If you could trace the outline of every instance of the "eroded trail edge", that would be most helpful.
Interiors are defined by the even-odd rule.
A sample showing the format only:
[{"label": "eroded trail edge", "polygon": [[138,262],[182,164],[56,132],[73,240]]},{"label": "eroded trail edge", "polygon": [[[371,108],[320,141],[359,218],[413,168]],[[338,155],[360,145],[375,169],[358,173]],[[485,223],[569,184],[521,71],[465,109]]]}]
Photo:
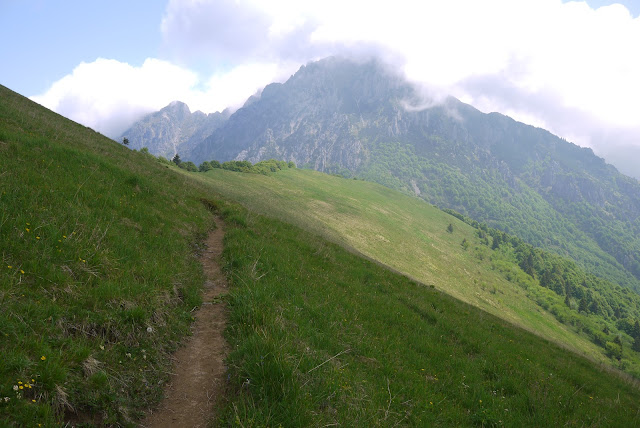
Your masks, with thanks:
[{"label": "eroded trail edge", "polygon": [[227,292],[228,287],[226,279],[221,271],[219,262],[223,247],[224,234],[222,220],[215,218],[216,229],[210,232],[206,241],[206,247],[201,259],[206,279],[203,294],[203,304],[196,313],[193,328],[193,334],[184,347],[178,350],[174,356],[176,363],[165,397],[159,408],[149,415],[142,423],[142,427],[204,427],[213,416],[214,404],[223,392],[225,367],[224,360],[228,349],[223,334],[226,324],[226,309],[218,297]]}]

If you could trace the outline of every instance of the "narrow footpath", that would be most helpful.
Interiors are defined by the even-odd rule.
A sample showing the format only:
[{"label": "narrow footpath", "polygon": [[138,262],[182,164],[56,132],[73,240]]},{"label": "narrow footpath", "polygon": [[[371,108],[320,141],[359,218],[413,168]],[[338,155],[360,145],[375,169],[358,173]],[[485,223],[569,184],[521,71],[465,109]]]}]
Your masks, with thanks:
[{"label": "narrow footpath", "polygon": [[219,260],[222,252],[224,234],[222,221],[216,218],[216,229],[211,232],[206,241],[206,247],[201,259],[206,279],[203,295],[203,306],[196,312],[193,333],[186,345],[175,353],[175,367],[163,401],[158,408],[141,423],[141,427],[149,428],[164,427],[205,427],[210,419],[214,417],[213,410],[214,405],[223,392],[225,367],[224,360],[228,349],[223,334],[226,324],[226,316],[224,304],[219,301],[219,296],[227,292],[227,284],[226,279],[220,269]]}]

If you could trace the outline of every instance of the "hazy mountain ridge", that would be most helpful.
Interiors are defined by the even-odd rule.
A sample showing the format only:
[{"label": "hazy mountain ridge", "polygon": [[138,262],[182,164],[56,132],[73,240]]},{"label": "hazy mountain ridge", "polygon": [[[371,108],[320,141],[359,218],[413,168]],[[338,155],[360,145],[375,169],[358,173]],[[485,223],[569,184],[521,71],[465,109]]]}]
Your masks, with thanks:
[{"label": "hazy mountain ridge", "polygon": [[146,116],[132,126],[122,134],[121,138],[128,138],[131,148],[136,149],[147,147],[151,153],[171,159],[175,154],[186,151],[194,145],[199,143],[216,129],[223,124],[229,115],[228,111],[206,114],[200,111],[191,112],[187,105],[179,101],[174,101],[159,111]]}]

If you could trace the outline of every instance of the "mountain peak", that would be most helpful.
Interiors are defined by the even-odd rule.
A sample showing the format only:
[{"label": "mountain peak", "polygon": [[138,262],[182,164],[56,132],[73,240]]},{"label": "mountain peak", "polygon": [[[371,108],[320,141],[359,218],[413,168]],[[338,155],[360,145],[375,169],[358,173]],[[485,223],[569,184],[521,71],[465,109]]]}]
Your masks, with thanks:
[{"label": "mountain peak", "polygon": [[187,104],[183,102],[178,100],[175,100],[171,102],[164,108],[173,107],[182,107],[184,106],[188,108]]},{"label": "mountain peak", "polygon": [[187,104],[181,101],[175,100],[170,103],[159,111],[170,113],[184,117],[190,115],[191,113],[190,109]]},{"label": "mountain peak", "polygon": [[206,114],[200,111],[191,112],[187,104],[180,101],[173,101],[160,110],[145,117],[123,133],[122,137],[128,137],[132,148],[137,149],[147,147],[151,153],[169,158],[173,157],[177,153],[184,153],[193,145],[200,142],[209,135],[229,117],[228,112]]}]

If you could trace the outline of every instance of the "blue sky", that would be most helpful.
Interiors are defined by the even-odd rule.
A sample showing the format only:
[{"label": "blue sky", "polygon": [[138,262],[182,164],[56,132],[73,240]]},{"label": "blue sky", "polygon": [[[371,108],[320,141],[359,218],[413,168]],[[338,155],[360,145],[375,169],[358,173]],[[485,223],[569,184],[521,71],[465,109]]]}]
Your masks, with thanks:
[{"label": "blue sky", "polygon": [[[90,62],[99,57],[116,59],[131,64],[141,64],[147,57],[161,57],[162,36],[160,25],[167,3],[163,1],[143,0],[134,1],[126,0],[94,1],[66,0],[62,2],[49,0],[0,0],[0,39],[5,41],[0,52],[0,64],[13,64],[0,70],[0,82],[22,94],[29,96],[44,92],[57,80],[63,77],[81,62]],[[640,14],[640,0],[588,0],[588,4],[594,8],[619,3],[623,5],[637,18]]]},{"label": "blue sky", "polygon": [[499,111],[522,121],[548,129],[613,161],[628,174],[640,175],[640,118],[640,53],[640,0],[569,2],[557,0],[467,0],[428,1],[322,0],[226,0],[106,1],[0,0],[0,83],[64,115],[115,138],[134,121],[178,98],[193,108],[209,112],[240,105],[249,96],[272,81],[283,81],[306,62],[330,55],[377,55],[435,97],[450,93],[484,111]]},{"label": "blue sky", "polygon": [[588,0],[587,3],[593,8],[598,8],[604,6],[610,5],[614,3],[619,3],[626,7],[631,13],[634,17],[638,17],[640,14],[640,1],[636,0],[619,0],[615,1],[609,0]]},{"label": "blue sky", "polygon": [[0,0],[0,39],[4,40],[0,53],[0,63],[11,66],[3,67],[0,76],[1,83],[22,94],[29,96],[44,92],[55,82],[66,75],[81,62],[92,62],[98,57],[111,58],[133,64],[140,64],[148,57],[157,57],[160,53],[161,37],[160,24],[166,3],[158,1],[125,1],[121,0],[95,1],[66,0],[62,1],[40,0]]}]

